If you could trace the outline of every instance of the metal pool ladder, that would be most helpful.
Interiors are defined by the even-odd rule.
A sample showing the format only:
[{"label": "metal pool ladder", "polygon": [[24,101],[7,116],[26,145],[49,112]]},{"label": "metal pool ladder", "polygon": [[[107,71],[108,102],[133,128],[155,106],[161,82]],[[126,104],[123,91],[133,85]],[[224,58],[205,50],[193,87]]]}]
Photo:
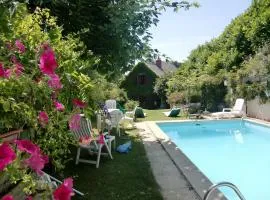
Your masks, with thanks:
[{"label": "metal pool ladder", "polygon": [[210,195],[215,189],[219,187],[224,186],[228,187],[234,190],[234,191],[240,199],[241,200],[246,200],[240,191],[237,187],[237,186],[229,182],[222,182],[215,184],[210,187],[205,194],[203,200],[207,200]]}]

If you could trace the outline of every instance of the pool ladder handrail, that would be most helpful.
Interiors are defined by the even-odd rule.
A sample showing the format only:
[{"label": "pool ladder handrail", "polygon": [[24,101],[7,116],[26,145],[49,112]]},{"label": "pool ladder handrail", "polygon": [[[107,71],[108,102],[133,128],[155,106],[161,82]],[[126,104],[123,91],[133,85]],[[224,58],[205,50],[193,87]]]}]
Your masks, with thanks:
[{"label": "pool ladder handrail", "polygon": [[203,200],[207,200],[211,193],[217,188],[221,186],[226,186],[234,190],[234,191],[240,199],[241,200],[246,200],[240,191],[237,187],[237,186],[229,182],[219,182],[219,183],[212,185],[207,191],[204,196]]}]

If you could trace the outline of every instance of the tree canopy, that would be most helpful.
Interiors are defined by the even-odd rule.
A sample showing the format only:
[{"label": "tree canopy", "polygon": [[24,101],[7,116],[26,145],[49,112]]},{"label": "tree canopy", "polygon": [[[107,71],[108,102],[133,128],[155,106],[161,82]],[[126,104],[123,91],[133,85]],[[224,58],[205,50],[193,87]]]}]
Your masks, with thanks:
[{"label": "tree canopy", "polygon": [[[172,77],[168,83],[169,87],[168,94],[177,91],[194,90],[200,94],[203,107],[210,110],[216,110],[219,103],[224,103],[226,93],[227,95],[227,99],[231,99],[232,93],[227,91],[227,89],[224,85],[224,80],[229,80],[229,83],[234,95],[240,95],[235,88],[237,84],[233,84],[231,80],[236,80],[237,71],[245,69],[248,60],[256,54],[262,46],[270,42],[270,0],[258,0],[253,2],[252,5],[242,14],[237,17],[228,25],[220,36],[202,45],[200,45],[192,51],[188,58],[182,65],[176,74]],[[238,82],[238,85],[246,83]]]},{"label": "tree canopy", "polygon": [[149,28],[154,25],[158,24],[160,14],[168,8],[174,9],[176,11],[179,9],[188,9],[191,7],[197,7],[198,3],[191,3],[187,1],[150,0],[82,0],[78,1],[74,0],[70,0],[38,1],[30,0],[29,8],[33,10],[37,6],[48,7],[51,11],[52,15],[56,16],[58,25],[63,25],[63,34],[74,33],[78,33],[80,37],[86,45],[89,50],[93,51],[94,55],[99,56],[100,62],[95,66],[98,71],[109,76],[123,74],[131,68],[136,60],[149,57],[157,52],[150,47],[149,42],[152,37]]}]

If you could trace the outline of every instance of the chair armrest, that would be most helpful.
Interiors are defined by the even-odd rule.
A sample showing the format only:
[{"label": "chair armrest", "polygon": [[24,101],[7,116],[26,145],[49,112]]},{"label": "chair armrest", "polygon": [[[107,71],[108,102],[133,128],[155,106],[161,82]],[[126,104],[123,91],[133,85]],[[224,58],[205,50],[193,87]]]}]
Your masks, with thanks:
[{"label": "chair armrest", "polygon": [[223,108],[223,111],[221,112],[231,112],[232,110],[232,108]]}]

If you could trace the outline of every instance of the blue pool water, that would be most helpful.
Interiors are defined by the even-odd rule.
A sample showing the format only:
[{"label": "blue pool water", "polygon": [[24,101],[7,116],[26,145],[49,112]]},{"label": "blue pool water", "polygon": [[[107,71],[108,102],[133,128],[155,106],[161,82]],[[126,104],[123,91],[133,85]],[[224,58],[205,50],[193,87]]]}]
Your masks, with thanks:
[{"label": "blue pool water", "polygon": [[[213,183],[224,181],[228,181],[236,184],[247,200],[270,200],[270,128],[257,124],[243,120],[219,120],[217,121],[206,121],[171,123],[158,123],[158,125],[164,133],[166,133],[171,139],[189,158],[210,180]],[[227,190],[222,190],[229,200],[238,200],[238,198],[231,192]]]}]

